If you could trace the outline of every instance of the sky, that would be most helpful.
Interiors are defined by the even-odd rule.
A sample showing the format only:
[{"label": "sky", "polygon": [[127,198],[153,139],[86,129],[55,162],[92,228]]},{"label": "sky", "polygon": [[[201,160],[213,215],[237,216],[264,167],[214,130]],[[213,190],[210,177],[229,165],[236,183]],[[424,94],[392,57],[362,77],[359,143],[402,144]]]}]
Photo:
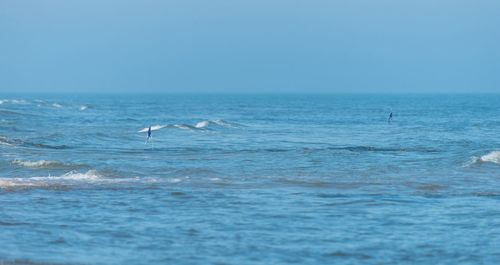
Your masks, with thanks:
[{"label": "sky", "polygon": [[169,93],[173,92],[202,93],[222,92],[235,93],[269,92],[314,93],[500,93],[500,0],[273,0],[83,0],[0,0],[0,92],[94,92],[125,93],[132,92]]}]

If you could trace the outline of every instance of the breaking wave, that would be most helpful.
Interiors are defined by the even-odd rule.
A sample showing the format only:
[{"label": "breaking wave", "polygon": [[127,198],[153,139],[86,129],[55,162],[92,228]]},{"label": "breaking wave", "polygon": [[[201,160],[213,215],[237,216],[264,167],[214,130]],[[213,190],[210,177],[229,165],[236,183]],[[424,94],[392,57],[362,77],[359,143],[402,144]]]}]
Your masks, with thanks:
[{"label": "breaking wave", "polygon": [[29,161],[16,160],[12,160],[11,163],[17,165],[29,168],[43,168],[55,166],[59,166],[66,165],[63,163],[58,161],[54,161],[40,160],[35,162]]},{"label": "breaking wave", "polygon": [[[173,127],[185,130],[196,132],[209,132],[209,131],[189,125],[185,124],[164,124],[166,125],[161,125],[151,126],[151,131],[154,131],[169,127]],[[150,127],[147,127],[143,129],[137,132],[142,133],[148,132],[149,128]]]},{"label": "breaking wave", "polygon": [[97,171],[95,170],[90,170],[85,173],[77,173],[73,171],[67,173],[61,176],[34,177],[24,178],[0,178],[0,187],[44,187],[56,185],[66,185],[92,183],[99,182],[104,179],[102,175]]},{"label": "breaking wave", "polygon": [[[151,126],[151,130],[154,131],[164,128],[169,126],[171,124],[166,124],[168,125],[161,125]],[[141,133],[148,132],[149,128],[150,127],[145,127],[147,128],[142,129],[139,131],[137,132]]]},{"label": "breaking wave", "polygon": [[93,107],[92,105],[83,105],[78,109],[81,111],[83,111],[90,108],[94,108]]},{"label": "breaking wave", "polygon": [[211,125],[217,125],[229,128],[238,129],[240,128],[226,121],[222,120],[215,120],[213,121],[204,121],[197,123],[195,127],[198,128],[202,128],[207,127]]},{"label": "breaking wave", "polygon": [[34,102],[38,103],[38,107],[43,107],[41,106],[47,107],[64,108],[64,106],[63,105],[59,103],[53,102],[37,99],[32,102]]},{"label": "breaking wave", "polygon": [[9,189],[12,188],[18,189],[43,188],[54,189],[69,187],[102,186],[110,185],[113,187],[117,187],[114,185],[126,185],[127,188],[131,183],[134,187],[137,185],[151,185],[162,184],[166,185],[177,184],[187,181],[189,181],[189,177],[177,178],[166,178],[144,177],[122,178],[108,176],[96,170],[89,170],[86,172],[81,172],[71,171],[59,176],[31,177],[0,178],[0,189],[5,188]]},{"label": "breaking wave", "polygon": [[[197,132],[203,132],[207,133],[212,131],[204,129],[205,128],[211,125],[218,125],[224,127],[238,129],[240,128],[226,121],[222,120],[215,120],[213,121],[205,121],[199,122],[194,126],[193,126],[186,124],[171,124],[159,125],[151,126],[151,130],[154,131],[169,127],[173,127],[185,130]],[[146,127],[146,128],[140,130],[139,133],[143,133],[148,132],[149,128],[150,127]]]},{"label": "breaking wave", "polygon": [[192,131],[203,131],[205,130],[200,130],[197,128],[190,125],[182,124],[174,124],[173,127],[174,127],[185,130]]},{"label": "breaking wave", "polygon": [[480,157],[476,157],[475,155],[472,159],[474,164],[475,163],[484,163],[488,162],[498,164],[500,164],[500,151],[493,151],[489,153]]}]

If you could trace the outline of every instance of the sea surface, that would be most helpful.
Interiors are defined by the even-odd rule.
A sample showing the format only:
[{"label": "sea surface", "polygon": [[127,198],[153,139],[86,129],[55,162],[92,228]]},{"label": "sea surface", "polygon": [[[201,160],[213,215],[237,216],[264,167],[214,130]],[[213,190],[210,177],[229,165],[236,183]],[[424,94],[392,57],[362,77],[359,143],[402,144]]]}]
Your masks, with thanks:
[{"label": "sea surface", "polygon": [[[402,264],[500,264],[500,94],[434,95],[419,94],[407,95],[209,94],[120,95],[92,94],[0,94],[0,264]],[[148,126],[152,126],[152,139],[146,144]],[[393,123],[387,122],[392,109]]]}]

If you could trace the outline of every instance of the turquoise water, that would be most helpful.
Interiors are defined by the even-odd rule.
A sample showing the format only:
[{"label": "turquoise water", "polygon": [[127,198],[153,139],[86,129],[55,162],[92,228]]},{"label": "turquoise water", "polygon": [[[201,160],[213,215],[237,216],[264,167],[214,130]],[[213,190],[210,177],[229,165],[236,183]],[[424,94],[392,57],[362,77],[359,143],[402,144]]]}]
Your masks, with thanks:
[{"label": "turquoise water", "polygon": [[[239,95],[223,94],[201,95],[134,95],[0,94],[0,263],[61,264],[280,264],[287,263],[322,264],[499,264],[500,258],[500,95]],[[144,129],[152,125],[152,141],[147,144]],[[394,115],[392,124],[387,121],[391,108]]]}]

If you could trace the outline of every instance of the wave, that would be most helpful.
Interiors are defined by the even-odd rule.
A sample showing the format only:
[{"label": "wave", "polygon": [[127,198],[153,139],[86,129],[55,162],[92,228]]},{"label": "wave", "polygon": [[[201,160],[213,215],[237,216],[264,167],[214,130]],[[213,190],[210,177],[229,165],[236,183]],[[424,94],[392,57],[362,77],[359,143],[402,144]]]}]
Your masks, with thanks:
[{"label": "wave", "polygon": [[85,173],[77,173],[73,171],[67,173],[60,176],[35,177],[23,178],[0,178],[0,187],[14,187],[18,186],[25,187],[44,187],[56,185],[69,185],[73,184],[94,183],[103,180],[103,176],[99,172],[95,170],[90,170]]},{"label": "wave", "polygon": [[35,162],[29,161],[16,160],[18,159],[14,160],[10,160],[11,164],[13,164],[29,168],[44,168],[54,166],[59,166],[66,165],[63,163],[58,161],[54,161],[40,160]]},{"label": "wave", "polygon": [[16,124],[16,122],[10,121],[9,121],[2,119],[1,122],[3,124]]},{"label": "wave", "polygon": [[68,149],[71,147],[64,145],[49,145],[40,143],[28,142],[17,139],[13,139],[3,136],[0,135],[0,144],[9,145],[28,146],[43,148],[48,149]]},{"label": "wave", "polygon": [[305,151],[324,150],[341,150],[355,152],[417,152],[432,153],[439,152],[439,151],[434,149],[420,148],[399,148],[383,147],[361,146],[347,146],[343,147],[330,147],[313,149],[309,148],[304,148]]},{"label": "wave", "polygon": [[89,170],[86,172],[81,172],[71,171],[59,176],[31,177],[0,178],[0,189],[5,188],[9,189],[13,188],[18,189],[41,188],[56,189],[74,187],[97,186],[104,186],[111,185],[111,188],[116,188],[116,185],[128,185],[124,187],[129,189],[129,184],[136,188],[138,184],[146,185],[167,184],[178,184],[182,182],[189,181],[189,177],[179,178],[163,178],[159,179],[152,177],[142,177],[126,178],[110,177],[96,170]]},{"label": "wave", "polygon": [[[169,126],[171,124],[167,124],[165,125],[161,125],[151,126],[151,131],[155,131]],[[141,133],[148,132],[149,128],[150,127],[145,127],[147,128],[142,129],[139,131],[137,132]]]},{"label": "wave", "polygon": [[[184,124],[164,124],[166,125],[161,125],[151,126],[151,131],[154,131],[169,127],[173,127],[185,130],[196,132],[209,132],[209,131],[198,128],[195,127],[190,125]],[[140,130],[139,133],[143,133],[148,132],[149,128],[150,127],[146,127],[146,128]]]},{"label": "wave", "polygon": [[65,108],[65,104],[58,103],[56,102],[43,100],[37,99],[36,99],[32,102],[38,103],[38,107],[50,107],[61,108]]},{"label": "wave", "polygon": [[37,99],[32,102],[34,102],[38,103],[38,107],[44,106],[45,107],[47,106],[52,107],[59,108],[63,108],[65,107],[61,104],[55,102],[51,102]]},{"label": "wave", "polygon": [[204,121],[200,122],[195,125],[196,128],[202,128],[207,127],[213,124],[229,128],[238,129],[240,128],[226,121],[222,120],[215,120],[213,121]]},{"label": "wave", "polygon": [[69,108],[76,109],[83,111],[85,110],[94,108],[94,106],[90,104],[78,105],[75,106],[71,105],[67,105],[54,102],[53,103],[42,100],[35,100],[33,101],[39,103],[38,107],[42,106],[46,106],[58,108],[65,108],[65,106]]},{"label": "wave", "polygon": [[35,116],[31,114],[26,114],[12,111],[4,110],[0,110],[0,114],[8,116],[22,116],[20,117]]},{"label": "wave", "polygon": [[484,163],[488,162],[498,164],[500,164],[500,151],[493,151],[489,153],[480,157],[476,157],[475,155],[472,159],[474,164],[475,163]]},{"label": "wave", "polygon": [[381,152],[407,152],[408,150],[409,149],[401,148],[380,148],[368,146],[351,146],[351,147],[331,148],[328,149],[335,150],[345,150],[353,152],[362,152],[366,151]]},{"label": "wave", "polygon": [[8,103],[9,102],[13,104],[26,104],[29,102],[23,99],[15,99],[11,100],[3,99],[5,100],[0,100],[0,104]]},{"label": "wave", "polygon": [[70,147],[66,145],[50,145],[38,143],[27,142],[23,142],[24,144],[24,145],[36,147],[47,149],[70,149]]},{"label": "wave", "polygon": [[83,105],[78,109],[81,111],[83,111],[87,109],[91,109],[94,107],[92,105],[86,104],[88,105]]},{"label": "wave", "polygon": [[182,124],[174,124],[173,127],[174,127],[185,130],[192,131],[206,131],[204,130],[200,130],[200,129],[190,125]]},{"label": "wave", "polygon": [[[169,127],[173,127],[185,130],[196,132],[203,132],[207,133],[212,132],[209,130],[203,129],[213,124],[229,128],[239,129],[239,127],[235,126],[235,125],[223,120],[215,120],[213,121],[205,121],[199,122],[194,126],[193,126],[186,124],[168,124],[151,126],[151,130],[154,131]],[[149,128],[149,126],[138,131],[139,133],[143,133],[148,132]]]},{"label": "wave", "polygon": [[11,139],[7,137],[3,136],[0,135],[0,143],[10,145],[14,144],[19,143],[18,141]]},{"label": "wave", "polygon": [[198,123],[194,126],[197,128],[202,128],[207,126],[210,125],[211,122],[209,121],[203,121]]}]

